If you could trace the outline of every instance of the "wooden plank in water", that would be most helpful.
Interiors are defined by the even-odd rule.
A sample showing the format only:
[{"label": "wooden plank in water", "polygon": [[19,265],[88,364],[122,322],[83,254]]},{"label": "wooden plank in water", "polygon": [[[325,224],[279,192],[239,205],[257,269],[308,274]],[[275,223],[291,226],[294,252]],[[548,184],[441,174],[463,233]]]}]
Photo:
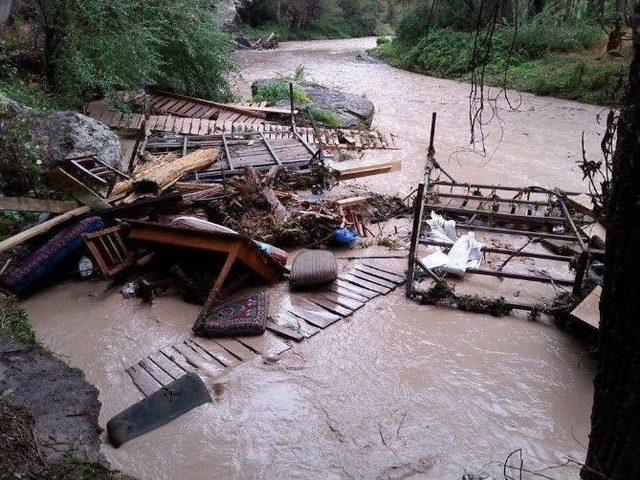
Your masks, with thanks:
[{"label": "wooden plank in water", "polygon": [[206,359],[199,354],[185,343],[174,344],[173,347],[177,352],[184,356],[188,363],[194,366],[203,373],[211,377],[222,374],[224,369],[221,365],[213,363],[213,360]]},{"label": "wooden plank in water", "polygon": [[365,265],[358,265],[356,268],[360,271],[365,273],[376,277],[396,284],[400,284],[404,282],[404,277],[400,275],[385,272],[369,267]]},{"label": "wooden plank in water", "polygon": [[195,373],[199,372],[197,367],[188,362],[188,360],[174,348],[171,346],[161,348],[160,352],[165,356],[171,361],[175,363],[181,368],[187,372]]},{"label": "wooden plank in water", "polygon": [[596,329],[599,329],[600,319],[600,309],[599,307],[602,290],[601,286],[597,286],[578,306],[571,312],[571,316],[587,324]]},{"label": "wooden plank in water", "polygon": [[163,370],[154,363],[147,357],[139,362],[139,365],[144,369],[161,384],[164,386],[172,382],[174,379]]},{"label": "wooden plank in water", "polygon": [[138,365],[135,365],[126,370],[134,383],[142,392],[146,397],[161,389],[162,385],[149,374],[148,372]]},{"label": "wooden plank in water", "polygon": [[385,272],[398,275],[403,276],[405,267],[400,267],[398,268],[391,265],[389,263],[379,259],[362,259],[361,262],[364,265],[371,268]]},{"label": "wooden plank in water", "polygon": [[310,324],[301,318],[287,311],[281,311],[278,316],[278,324],[283,325],[288,325],[293,329],[300,332],[305,338],[309,338],[317,334],[321,329],[315,326]]},{"label": "wooden plank in water", "polygon": [[357,310],[363,306],[366,301],[361,301],[355,300],[346,296],[340,295],[334,292],[321,291],[323,292],[318,292],[314,295],[320,297],[329,301],[342,306],[349,310],[353,311]]},{"label": "wooden plank in water", "polygon": [[312,302],[322,307],[343,317],[347,317],[353,313],[353,310],[342,306],[317,295],[307,295],[307,298]]},{"label": "wooden plank in water", "polygon": [[187,373],[187,372],[167,357],[161,352],[158,352],[153,355],[149,357],[153,362],[157,365],[170,376],[174,379],[178,379]]},{"label": "wooden plank in water", "polygon": [[353,291],[343,287],[338,286],[335,282],[328,287],[328,290],[337,294],[341,296],[349,298],[357,301],[361,303],[365,303],[370,299]]},{"label": "wooden plank in water", "polygon": [[368,274],[357,269],[349,270],[349,274],[355,277],[374,283],[392,290],[396,285],[392,282],[388,281],[372,275]]},{"label": "wooden plank in water", "polygon": [[240,360],[239,360],[218,344],[211,340],[196,337],[188,341],[188,342],[196,345],[201,348],[210,356],[228,368],[234,367],[240,364]]},{"label": "wooden plank in water", "polygon": [[287,310],[294,315],[319,328],[324,329],[343,318],[339,316],[326,311],[314,310],[310,310],[306,308],[294,306],[292,306]]},{"label": "wooden plank in water", "polygon": [[270,321],[266,323],[266,328],[273,333],[282,337],[288,339],[298,342],[302,341],[305,337],[301,332],[294,330],[290,328],[279,325],[274,322]]},{"label": "wooden plank in water", "polygon": [[242,361],[246,361],[253,358],[257,355],[241,343],[234,339],[230,338],[216,338],[215,341],[217,343],[230,353],[238,358]]},{"label": "wooden plank in water", "polygon": [[385,295],[391,291],[391,289],[378,285],[380,284],[373,283],[351,275],[348,273],[344,274],[340,274],[338,278],[343,281],[352,283],[363,288],[377,292],[379,294]]},{"label": "wooden plank in water", "polygon": [[288,350],[292,347],[278,338],[273,334],[268,331],[262,335],[258,336],[236,337],[235,339],[252,350],[263,355],[276,355]]},{"label": "wooden plank in water", "polygon": [[340,289],[351,291],[366,298],[370,300],[380,295],[380,291],[373,291],[353,284],[339,278],[334,281],[332,285]]}]

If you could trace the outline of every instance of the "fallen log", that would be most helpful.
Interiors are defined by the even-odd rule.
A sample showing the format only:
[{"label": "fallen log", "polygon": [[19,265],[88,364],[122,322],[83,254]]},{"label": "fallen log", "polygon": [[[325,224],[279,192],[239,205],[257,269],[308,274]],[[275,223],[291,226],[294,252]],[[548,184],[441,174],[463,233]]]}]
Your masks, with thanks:
[{"label": "fallen log", "polygon": [[184,176],[210,166],[221,158],[222,151],[216,148],[198,150],[188,155],[178,159],[175,155],[171,154],[161,157],[155,157],[149,162],[139,165],[134,171],[133,178],[116,184],[111,196],[117,196],[134,191],[135,192],[123,201],[129,203],[136,199],[140,193],[162,193],[177,183]]},{"label": "fallen log", "polygon": [[59,201],[44,199],[35,199],[23,197],[0,197],[0,211],[42,212],[46,212],[56,214],[67,213],[80,205],[76,201]]},{"label": "fallen log", "polygon": [[255,191],[265,198],[265,199],[271,207],[271,213],[277,222],[282,225],[288,221],[290,217],[288,210],[283,205],[278,198],[275,192],[270,188],[262,184],[255,171],[255,170],[249,167],[245,169],[244,177],[248,188]]},{"label": "fallen log", "polygon": [[10,250],[30,240],[47,233],[56,227],[61,225],[73,219],[89,213],[91,210],[89,207],[83,206],[78,208],[30,228],[11,237],[0,242],[0,252]]}]

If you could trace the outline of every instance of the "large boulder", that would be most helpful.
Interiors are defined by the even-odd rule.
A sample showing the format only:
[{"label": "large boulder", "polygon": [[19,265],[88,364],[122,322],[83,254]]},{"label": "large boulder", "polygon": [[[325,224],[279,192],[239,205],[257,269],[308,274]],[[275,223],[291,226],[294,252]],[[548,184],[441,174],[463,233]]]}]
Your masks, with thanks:
[{"label": "large boulder", "polygon": [[104,124],[89,117],[76,112],[64,111],[57,111],[51,113],[39,115],[32,132],[34,140],[44,146],[48,154],[49,159],[54,162],[73,156],[94,155],[100,160],[113,167],[121,169],[121,146],[118,137]]},{"label": "large boulder", "polygon": [[70,157],[89,155],[95,155],[98,159],[115,168],[121,168],[121,147],[118,137],[105,125],[87,116],[72,111],[41,111],[30,108],[13,101],[0,97],[0,135],[19,133],[24,140],[32,142],[42,153],[42,160],[46,167],[54,166],[58,162]]},{"label": "large boulder", "polygon": [[[374,104],[364,96],[357,95],[343,92],[319,85],[311,83],[301,82],[296,82],[297,86],[306,92],[311,102],[306,106],[320,108],[333,112],[339,120],[341,128],[353,128],[361,126],[362,124],[371,125],[375,111]],[[283,79],[264,79],[254,82],[252,86],[252,91],[255,95],[262,87],[282,83]],[[279,107],[289,108],[289,100],[283,100],[275,104]]]}]

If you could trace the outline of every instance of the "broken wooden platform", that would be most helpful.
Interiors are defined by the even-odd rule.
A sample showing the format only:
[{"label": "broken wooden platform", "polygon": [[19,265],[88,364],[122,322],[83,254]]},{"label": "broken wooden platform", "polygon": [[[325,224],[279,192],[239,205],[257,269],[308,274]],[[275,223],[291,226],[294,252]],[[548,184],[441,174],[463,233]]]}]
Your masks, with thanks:
[{"label": "broken wooden platform", "polygon": [[[89,108],[88,115],[114,129],[129,131],[142,131],[172,133],[195,136],[205,136],[223,133],[260,132],[269,138],[284,138],[290,135],[291,129],[290,125],[277,124],[260,117],[253,117],[246,119],[241,114],[215,119],[203,118],[183,117],[172,115],[149,115],[147,119],[144,114],[124,114],[120,112],[113,112],[98,108]],[[322,143],[323,147],[328,150],[400,149],[394,135],[388,135],[376,130],[339,129],[319,128],[317,137],[312,127],[296,127],[296,131],[307,143],[315,145]]]},{"label": "broken wooden platform", "polygon": [[147,396],[189,372],[197,373],[205,380],[215,380],[243,362],[252,360],[259,355],[277,355],[291,349],[291,341],[299,342],[348,317],[372,299],[389,293],[404,282],[405,276],[401,268],[379,259],[363,259],[324,289],[292,295],[290,304],[267,324],[267,333],[258,337],[241,337],[210,339],[195,337],[164,347],[126,370],[139,390]]}]

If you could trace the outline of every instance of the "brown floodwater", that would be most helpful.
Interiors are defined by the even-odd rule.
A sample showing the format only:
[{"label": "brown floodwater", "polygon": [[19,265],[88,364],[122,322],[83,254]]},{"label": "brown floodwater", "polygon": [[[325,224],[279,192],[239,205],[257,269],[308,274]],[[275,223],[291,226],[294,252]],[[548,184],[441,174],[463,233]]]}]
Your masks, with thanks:
[{"label": "brown floodwater", "polygon": [[[502,463],[512,450],[523,449],[526,468],[534,470],[564,462],[567,457],[583,460],[588,433],[594,368],[583,344],[551,325],[515,317],[497,318],[417,305],[406,300],[401,289],[371,302],[345,322],[334,325],[282,355],[275,365],[264,364],[260,358],[244,363],[216,381],[214,401],[116,450],[104,444],[103,451],[116,468],[142,479],[341,478],[461,478],[464,473],[486,473],[502,479]],[[276,51],[239,53],[244,77],[238,81],[238,91],[246,94],[251,80],[304,65],[308,76],[316,81],[354,93],[366,94],[377,107],[375,126],[398,135],[403,151],[369,152],[363,160],[402,159],[403,171],[357,182],[379,192],[408,194],[421,178],[431,110],[439,113],[437,140],[438,159],[456,177],[472,180],[585,189],[575,162],[581,157],[580,136],[585,130],[588,153],[596,155],[602,129],[595,120],[601,108],[560,100],[523,95],[520,111],[501,110],[499,120],[486,126],[488,157],[468,152],[467,85],[423,76],[357,60],[355,56],[376,43],[374,39],[285,43]],[[105,282],[66,282],[45,291],[24,302],[41,342],[79,369],[100,389],[102,427],[116,414],[142,397],[123,369],[163,347],[187,338],[199,309],[168,295],[159,297],[151,308],[139,305],[139,300],[126,300]],[[287,296],[284,283],[273,290],[272,314]],[[553,478],[577,478],[575,467],[544,472]]]}]

